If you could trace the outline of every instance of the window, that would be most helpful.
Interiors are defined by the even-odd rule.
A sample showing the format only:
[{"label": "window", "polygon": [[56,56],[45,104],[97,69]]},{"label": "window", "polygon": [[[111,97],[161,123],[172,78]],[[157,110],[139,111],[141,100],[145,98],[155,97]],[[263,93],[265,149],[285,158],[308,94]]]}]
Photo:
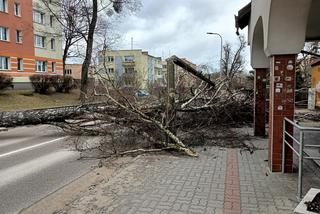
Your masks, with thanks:
[{"label": "window", "polygon": [[135,60],[134,56],[125,56],[125,62],[133,62]]},{"label": "window", "polygon": [[35,47],[42,48],[46,47],[45,46],[45,37],[37,35],[35,35],[34,39]]},{"label": "window", "polygon": [[108,56],[107,58],[107,62],[113,62],[114,61],[114,57],[112,56]]},{"label": "window", "polygon": [[127,67],[129,68],[125,68],[125,73],[134,73],[134,68],[132,67]]},{"label": "window", "polygon": [[17,69],[19,71],[23,71],[24,70],[23,65],[23,59],[22,58],[18,58],[18,62],[17,60],[18,64]]},{"label": "window", "polygon": [[71,75],[72,74],[72,70],[70,69],[65,69],[64,74],[67,75]]},{"label": "window", "polygon": [[8,9],[7,11],[8,7],[7,0],[0,0],[0,11],[4,12],[8,12]]},{"label": "window", "polygon": [[0,27],[0,40],[7,41],[9,41],[9,29],[4,27]]},{"label": "window", "polygon": [[162,74],[162,69],[158,68],[155,68],[155,71],[158,76],[161,76]]},{"label": "window", "polygon": [[54,21],[54,16],[52,15],[50,15],[50,27],[53,27]]},{"label": "window", "polygon": [[20,30],[16,30],[16,42],[18,43],[22,43],[22,31]]},{"label": "window", "polygon": [[9,57],[1,57],[0,55],[0,70],[9,70],[9,60],[10,62]]},{"label": "window", "polygon": [[44,24],[44,18],[45,14],[37,11],[33,11],[33,21],[40,24]]},{"label": "window", "polygon": [[108,73],[114,73],[114,68],[108,68]]},{"label": "window", "polygon": [[52,72],[55,73],[56,71],[56,63],[54,62],[51,63],[52,67]]},{"label": "window", "polygon": [[47,62],[45,61],[36,61],[36,71],[39,72],[46,72],[47,70]]},{"label": "window", "polygon": [[55,48],[55,39],[52,38],[50,42],[51,51],[52,50],[56,49]]},{"label": "window", "polygon": [[19,16],[20,18],[21,14],[21,8],[19,3],[14,3],[14,14],[15,16]]}]

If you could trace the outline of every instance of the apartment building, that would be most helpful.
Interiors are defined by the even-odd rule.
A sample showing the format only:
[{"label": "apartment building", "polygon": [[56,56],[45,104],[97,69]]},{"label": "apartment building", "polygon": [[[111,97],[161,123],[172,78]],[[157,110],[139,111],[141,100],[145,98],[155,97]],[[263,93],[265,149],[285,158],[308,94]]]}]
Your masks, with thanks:
[{"label": "apartment building", "polygon": [[[148,85],[156,82],[163,83],[165,77],[163,73],[162,66],[162,62],[161,57],[156,57],[151,55],[147,52],[140,49],[136,50],[112,50],[99,53],[99,71],[96,77],[102,77],[106,75],[106,71],[114,78],[117,80],[121,79],[122,76],[129,75],[134,75],[139,82],[139,87],[142,89],[147,89]],[[104,62],[105,66],[102,66]]]},{"label": "apartment building", "polygon": [[[30,75],[41,73],[49,74],[51,75],[62,74],[62,29],[58,22],[41,0],[0,0],[0,73],[8,74],[14,78],[14,85],[18,88],[28,85]],[[57,11],[60,9],[52,5],[53,11]]]}]

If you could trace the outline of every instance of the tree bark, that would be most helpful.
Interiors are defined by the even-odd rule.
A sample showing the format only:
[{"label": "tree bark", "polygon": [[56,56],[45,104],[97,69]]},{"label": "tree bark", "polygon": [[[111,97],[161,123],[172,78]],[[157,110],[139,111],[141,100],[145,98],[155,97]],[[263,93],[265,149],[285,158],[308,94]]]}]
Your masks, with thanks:
[{"label": "tree bark", "polygon": [[[174,133],[175,133],[175,131],[173,127],[174,126],[175,114],[175,92],[176,94],[175,87],[175,69],[173,61],[169,59],[167,62],[167,92],[168,94],[166,108],[166,118],[165,116],[166,127]],[[168,136],[166,141],[168,144],[172,142]]]},{"label": "tree bark", "polygon": [[87,112],[100,112],[102,113],[107,111],[110,112],[117,111],[117,108],[110,106],[108,106],[104,103],[97,103],[95,104],[91,104],[72,106],[59,107],[47,109],[38,109],[22,111],[12,112],[0,112],[0,127],[12,127],[25,125],[29,125],[46,124],[52,122],[63,122],[67,119],[70,119],[83,114]]},{"label": "tree bark", "polygon": [[86,54],[85,59],[82,66],[81,81],[81,90],[80,99],[83,104],[85,101],[88,89],[88,74],[91,62],[92,56],[94,35],[96,27],[97,22],[98,10],[98,4],[97,0],[92,0],[93,5],[91,23],[90,21],[88,35],[86,42],[87,40]]},{"label": "tree bark", "polygon": [[63,53],[63,76],[65,76],[65,72],[66,60],[68,56],[69,49],[70,47],[68,39],[67,39],[65,43],[65,47]]}]

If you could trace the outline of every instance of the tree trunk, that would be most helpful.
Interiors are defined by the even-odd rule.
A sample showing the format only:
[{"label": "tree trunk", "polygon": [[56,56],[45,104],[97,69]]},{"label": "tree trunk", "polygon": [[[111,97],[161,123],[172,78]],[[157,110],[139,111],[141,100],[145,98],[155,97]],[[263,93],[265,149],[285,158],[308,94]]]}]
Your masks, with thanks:
[{"label": "tree trunk", "polygon": [[83,115],[87,112],[95,112],[99,113],[108,112],[112,112],[117,111],[117,107],[108,106],[104,103],[97,103],[95,104],[91,104],[70,106],[60,107],[45,109],[36,109],[23,111],[9,112],[0,112],[0,127],[12,127],[25,125],[29,125],[46,124],[52,122],[63,122],[67,119],[71,119],[77,116]]},{"label": "tree trunk", "polygon": [[93,45],[94,35],[97,21],[98,11],[98,5],[97,0],[92,0],[93,4],[92,18],[91,21],[89,25],[89,29],[88,33],[87,42],[86,54],[85,59],[82,66],[81,81],[81,90],[80,99],[83,104],[85,101],[88,89],[88,74],[92,57]]},{"label": "tree trunk", "polygon": [[[171,132],[175,134],[175,131],[173,127],[174,126],[175,114],[175,92],[176,94],[175,87],[175,69],[173,61],[171,59],[167,61],[167,92],[168,94],[166,106],[166,116],[165,120],[166,122],[166,126]],[[170,138],[168,136],[166,142],[169,143],[167,144],[172,143]]]},{"label": "tree trunk", "polygon": [[63,54],[63,76],[65,76],[65,72],[66,60],[68,56],[69,49],[70,47],[68,39],[65,44],[65,46]]}]

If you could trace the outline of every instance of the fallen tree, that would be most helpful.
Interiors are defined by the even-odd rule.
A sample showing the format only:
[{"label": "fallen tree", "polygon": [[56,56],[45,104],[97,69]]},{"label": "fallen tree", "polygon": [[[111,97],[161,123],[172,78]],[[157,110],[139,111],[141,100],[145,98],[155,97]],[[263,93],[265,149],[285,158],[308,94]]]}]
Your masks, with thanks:
[{"label": "fallen tree", "polygon": [[82,115],[89,112],[106,112],[106,111],[110,112],[115,111],[115,107],[105,105],[104,103],[93,103],[89,104],[85,104],[81,105],[58,107],[45,109],[35,109],[22,111],[8,112],[0,112],[0,127],[13,127],[25,125],[29,125],[46,124],[52,122],[63,122],[68,119],[78,117],[76,116]]},{"label": "fallen tree", "polygon": [[[229,85],[226,79],[220,79],[212,80],[193,68],[189,66],[177,57],[174,56],[167,60],[168,64],[167,86],[167,99],[161,99],[154,103],[143,102],[133,94],[124,92],[123,86],[118,83],[109,72],[104,62],[104,75],[100,75],[100,89],[103,88],[103,93],[96,90],[94,92],[94,97],[102,97],[106,100],[105,106],[114,106],[118,109],[114,112],[106,112],[92,116],[82,118],[80,117],[77,122],[55,124],[72,134],[86,136],[99,136],[103,139],[98,148],[105,153],[105,146],[111,146],[110,150],[114,151],[112,155],[120,155],[145,152],[155,152],[173,150],[182,152],[190,156],[195,157],[199,155],[189,146],[197,139],[188,139],[184,138],[184,143],[180,138],[187,133],[191,133],[202,127],[208,127],[219,122],[228,124],[248,121],[252,119],[252,100],[247,98],[251,96],[250,92],[246,94],[243,90],[230,90],[227,86]],[[193,90],[195,93],[185,96],[183,100],[175,100],[176,94],[174,80],[174,64],[181,66],[188,72],[200,79],[202,82],[197,89]],[[143,145],[135,143],[137,138],[144,138],[148,143]],[[129,142],[123,143],[126,145],[125,150],[118,148],[124,139]],[[135,90],[135,86],[131,85],[130,91]],[[101,68],[98,73],[101,74]],[[117,129],[121,134],[117,133]],[[84,146],[89,148],[92,146]]]},{"label": "fallen tree", "polygon": [[[233,90],[228,87],[228,79],[216,79],[212,80],[194,69],[183,65],[179,58],[174,56],[168,60],[168,78],[174,78],[174,68],[173,64],[177,63],[202,81],[196,89],[191,89],[189,94],[183,96],[183,100],[175,100],[176,94],[174,82],[172,79],[168,79],[169,86],[167,93],[167,99],[160,99],[155,102],[147,102],[152,99],[140,99],[133,94],[125,93],[122,86],[118,84],[108,72],[106,66],[104,69],[106,75],[100,77],[100,88],[102,85],[104,93],[99,92],[94,89],[94,96],[103,98],[103,102],[96,104],[89,104],[50,109],[43,109],[19,112],[4,112],[0,114],[1,120],[0,126],[10,127],[11,126],[50,123],[59,126],[71,135],[83,137],[88,136],[98,136],[102,143],[96,147],[105,153],[105,146],[112,150],[114,155],[121,155],[145,152],[174,151],[178,151],[193,157],[199,156],[189,145],[193,145],[193,142],[199,140],[195,137],[198,130],[204,127],[208,127],[218,124],[237,124],[252,121],[252,94],[248,93],[244,90]],[[140,147],[134,143],[136,138],[144,138],[145,145]],[[127,146],[125,150],[117,148],[122,140],[129,141],[124,143]],[[188,133],[192,133],[191,138],[184,138]],[[85,146],[84,148],[91,148],[91,146]],[[75,148],[81,148],[78,144]],[[132,147],[128,150],[128,145]],[[201,138],[201,134],[197,137]]]}]

